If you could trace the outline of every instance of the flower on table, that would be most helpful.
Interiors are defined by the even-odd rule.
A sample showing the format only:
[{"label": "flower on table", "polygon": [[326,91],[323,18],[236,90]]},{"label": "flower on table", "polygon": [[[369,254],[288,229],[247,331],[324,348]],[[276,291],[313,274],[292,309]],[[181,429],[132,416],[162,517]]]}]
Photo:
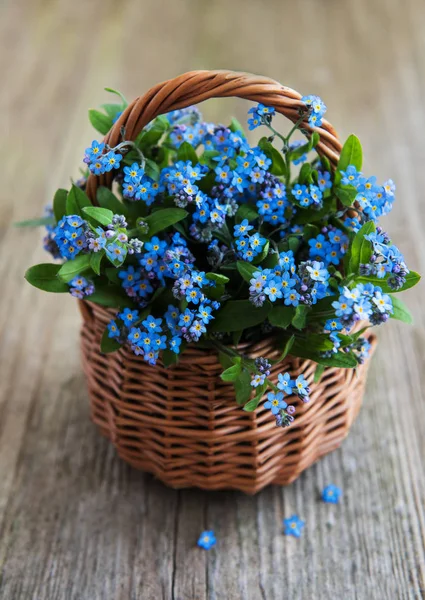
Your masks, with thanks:
[{"label": "flower on table", "polygon": [[284,535],[290,535],[299,538],[306,523],[297,515],[292,515],[292,516],[283,520]]},{"label": "flower on table", "polygon": [[287,407],[287,403],[283,399],[284,396],[282,392],[275,393],[270,391],[267,396],[267,400],[264,404],[264,408],[270,409],[273,415],[278,415],[279,411]]},{"label": "flower on table", "polygon": [[326,503],[330,503],[337,504],[342,495],[342,490],[334,484],[330,484],[323,489],[322,494],[322,500]]},{"label": "flower on table", "polygon": [[210,530],[202,532],[198,540],[197,545],[202,548],[206,550],[209,550],[216,545],[216,538],[214,532],[215,531]]}]

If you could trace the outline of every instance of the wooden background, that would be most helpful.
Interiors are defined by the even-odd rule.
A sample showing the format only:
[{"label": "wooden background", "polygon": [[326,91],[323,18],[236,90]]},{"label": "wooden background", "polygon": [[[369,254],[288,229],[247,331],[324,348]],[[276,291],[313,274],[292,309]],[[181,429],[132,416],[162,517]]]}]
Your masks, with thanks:
[{"label": "wooden background", "polygon": [[[425,8],[422,0],[263,0],[138,0],[2,0],[0,7],[0,128],[1,200],[0,423],[0,598],[6,600],[215,599],[397,599],[424,598],[425,405],[422,398],[425,379],[423,285],[404,295],[416,319],[416,328],[393,322],[379,332],[381,342],[371,370],[364,407],[342,449],[323,459],[288,489],[270,488],[253,498],[230,492],[173,491],[122,464],[89,421],[87,396],[79,362],[77,308],[73,299],[44,294],[24,283],[23,272],[30,264],[47,259],[40,247],[40,231],[12,229],[12,221],[37,216],[57,188],[77,174],[84,150],[94,136],[86,118],[86,109],[107,100],[104,85],[122,89],[130,99],[157,82],[193,68],[231,68],[269,75],[304,93],[317,93],[327,101],[329,119],[344,137],[353,130],[363,141],[369,173],[398,182],[398,203],[386,223],[412,268],[425,273],[424,202],[425,174]],[[209,119],[225,119],[232,111],[242,121],[249,105],[237,100],[210,101],[204,111]],[[281,518],[297,513],[307,521],[304,536],[298,540],[282,536]],[[330,481],[343,487],[344,498],[340,507],[320,503],[319,491]],[[217,549],[207,553],[195,547],[199,532],[214,527],[218,540]]]}]

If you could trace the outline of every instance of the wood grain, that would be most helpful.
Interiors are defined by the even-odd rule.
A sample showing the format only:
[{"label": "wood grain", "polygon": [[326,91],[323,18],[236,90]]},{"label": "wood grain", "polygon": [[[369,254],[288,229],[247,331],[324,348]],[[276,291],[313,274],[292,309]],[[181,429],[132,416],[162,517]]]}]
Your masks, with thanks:
[{"label": "wood grain", "polygon": [[[78,356],[78,312],[72,299],[43,294],[25,284],[22,275],[28,264],[47,259],[39,246],[40,232],[13,229],[11,222],[38,215],[57,187],[68,184],[70,174],[77,176],[83,150],[93,137],[85,110],[106,100],[103,86],[119,87],[131,99],[159,81],[194,68],[228,68],[268,75],[302,92],[322,95],[329,107],[329,118],[342,136],[354,130],[362,140],[369,170],[381,179],[392,177],[398,185],[398,204],[385,223],[413,269],[425,272],[424,203],[425,176],[424,47],[425,11],[421,0],[335,0],[298,2],[239,0],[194,1],[80,0],[4,0],[0,5],[1,72],[0,109],[2,184],[0,192],[1,305],[0,318],[0,600],[248,599],[393,599],[425,598],[425,402],[425,321],[422,284],[404,295],[416,318],[416,328],[393,322],[379,332],[381,341],[371,369],[365,405],[342,449],[323,459],[289,488],[269,488],[254,498],[235,493],[175,492],[122,464],[88,419],[88,403]],[[248,106],[242,100],[211,100],[203,110],[209,119],[223,120],[232,112],[242,121]],[[298,540],[282,536],[281,519],[296,512],[307,521],[304,536]],[[345,489],[341,506],[321,504],[318,493],[330,481]],[[218,547],[207,554],[194,546],[200,531],[208,527],[216,529]]]}]

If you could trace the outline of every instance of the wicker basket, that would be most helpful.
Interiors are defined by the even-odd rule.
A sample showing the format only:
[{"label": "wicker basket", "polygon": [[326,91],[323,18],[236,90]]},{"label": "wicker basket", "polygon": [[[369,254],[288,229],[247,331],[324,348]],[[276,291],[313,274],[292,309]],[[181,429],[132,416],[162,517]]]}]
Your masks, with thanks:
[{"label": "wicker basket", "polygon": [[[261,404],[255,412],[247,413],[236,405],[232,386],[220,380],[222,368],[215,352],[189,347],[182,355],[178,365],[165,369],[160,361],[154,368],[125,348],[107,356],[100,352],[100,339],[113,311],[90,303],[80,302],[83,319],[82,334],[83,363],[88,382],[92,419],[116,447],[120,456],[136,468],[152,473],[169,486],[179,488],[196,486],[207,490],[236,489],[252,494],[271,484],[289,484],[320,457],[338,447],[346,435],[361,405],[368,365],[358,367],[357,373],[350,369],[327,368],[318,384],[312,382],[317,363],[290,357],[273,369],[270,379],[276,383],[278,372],[287,371],[294,377],[302,372],[310,383],[311,401],[307,404],[297,403],[296,421],[287,429],[276,428],[274,417]],[[131,103],[104,140],[113,147],[121,140],[121,131],[124,126],[126,139],[134,139],[145,125],[160,114],[191,105],[213,97],[236,96],[275,107],[276,111],[295,121],[299,118],[300,94],[266,78],[231,72],[196,71],[158,85]],[[317,148],[335,166],[341,146],[331,125],[324,120],[322,127],[316,129],[322,138]],[[264,356],[276,358],[278,353],[273,344],[273,338],[266,338],[263,342],[243,347],[244,353],[251,357]],[[111,172],[97,177],[90,175],[86,191],[94,204],[98,185],[110,186],[112,182]],[[373,351],[376,341],[374,336],[369,336]],[[306,122],[303,127],[310,129]]]}]

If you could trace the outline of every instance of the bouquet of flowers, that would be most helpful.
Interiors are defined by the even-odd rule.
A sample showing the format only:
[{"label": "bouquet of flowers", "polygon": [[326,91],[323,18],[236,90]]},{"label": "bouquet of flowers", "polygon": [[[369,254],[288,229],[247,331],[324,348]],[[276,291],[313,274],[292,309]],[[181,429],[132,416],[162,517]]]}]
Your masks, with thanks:
[{"label": "bouquet of flowers", "polygon": [[[320,151],[320,138],[314,128],[320,126],[327,107],[318,96],[303,96],[299,119],[286,135],[277,130],[274,108],[260,104],[249,109],[248,129],[261,129],[264,135],[252,146],[236,118],[227,126],[205,122],[197,108],[191,107],[157,117],[132,141],[127,140],[125,128],[120,129],[122,140],[115,148],[96,140],[85,151],[83,176],[69,190],[59,189],[44,218],[22,224],[47,226],[44,248],[60,263],[35,265],[25,273],[31,285],[50,292],[69,292],[78,299],[111,307],[111,319],[102,337],[101,352],[113,352],[126,345],[150,364],[175,365],[189,343],[217,351],[223,366],[222,380],[234,383],[236,402],[252,412],[263,398],[280,426],[288,426],[294,420],[294,400],[309,401],[309,386],[302,374],[293,380],[289,373],[281,372],[275,385],[269,378],[272,362],[268,356],[251,359],[240,352],[241,344],[272,335],[281,353],[277,363],[289,354],[317,362],[316,380],[326,367],[354,368],[368,358],[367,328],[393,318],[411,322],[410,313],[395,293],[416,285],[420,276],[408,268],[401,253],[377,222],[393,208],[395,186],[391,180],[382,184],[362,173],[362,150],[358,138],[352,134],[344,144],[335,172]],[[90,121],[101,134],[106,134],[128,104],[119,92],[107,90],[119,96],[119,102],[105,104],[102,111],[90,110]],[[94,205],[84,191],[89,173],[97,175],[113,172],[114,189],[99,187]],[[312,129],[307,131],[301,127],[306,118]]]}]

